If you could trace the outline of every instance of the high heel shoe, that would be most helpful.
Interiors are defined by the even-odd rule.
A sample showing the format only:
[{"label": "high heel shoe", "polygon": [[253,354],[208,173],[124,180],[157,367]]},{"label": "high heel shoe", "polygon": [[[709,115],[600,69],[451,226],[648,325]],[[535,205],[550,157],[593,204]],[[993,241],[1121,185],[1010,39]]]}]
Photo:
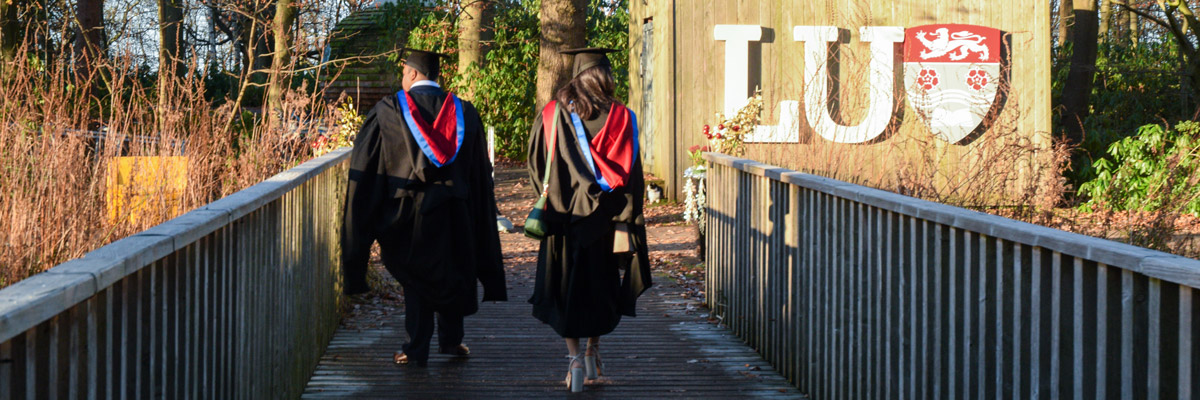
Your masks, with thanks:
[{"label": "high heel shoe", "polygon": [[566,380],[566,384],[570,391],[575,393],[582,392],[585,378],[585,368],[577,365],[582,364],[580,360],[582,354],[580,354],[566,356],[570,359],[569,364],[569,371]]},{"label": "high heel shoe", "polygon": [[599,376],[603,375],[602,370],[603,366],[599,354],[598,345],[589,345],[586,351],[592,355],[585,355],[585,366],[587,379],[591,380],[595,380],[599,378]]}]

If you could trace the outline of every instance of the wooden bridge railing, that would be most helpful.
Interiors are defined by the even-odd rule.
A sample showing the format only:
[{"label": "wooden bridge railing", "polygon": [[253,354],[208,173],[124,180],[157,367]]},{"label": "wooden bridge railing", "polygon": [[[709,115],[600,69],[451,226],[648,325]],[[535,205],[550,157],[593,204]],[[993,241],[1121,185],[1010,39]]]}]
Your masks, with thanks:
[{"label": "wooden bridge railing", "polygon": [[707,293],[713,312],[802,390],[816,398],[1055,398],[1116,399],[1197,398],[1200,394],[1200,295],[1200,261],[1025,223],[712,153],[708,172]]},{"label": "wooden bridge railing", "polygon": [[69,398],[205,398],[250,399],[298,397],[337,325],[340,257],[339,231],[349,152],[344,149],[310,161],[242,191],[0,290],[0,399]]}]

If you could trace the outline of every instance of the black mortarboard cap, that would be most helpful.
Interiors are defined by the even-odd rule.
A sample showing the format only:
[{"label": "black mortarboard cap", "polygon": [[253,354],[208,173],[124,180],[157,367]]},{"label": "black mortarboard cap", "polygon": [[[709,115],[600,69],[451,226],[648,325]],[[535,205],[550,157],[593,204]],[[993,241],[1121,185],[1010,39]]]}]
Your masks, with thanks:
[{"label": "black mortarboard cap", "polygon": [[435,79],[438,75],[440,71],[440,58],[449,56],[439,53],[409,48],[403,48],[404,54],[404,64],[415,69],[431,79]]},{"label": "black mortarboard cap", "polygon": [[578,48],[576,49],[570,49],[559,51],[563,54],[574,55],[574,65],[572,78],[578,77],[579,74],[590,68],[598,66],[612,66],[606,54],[608,53],[617,52],[618,50],[606,48]]}]

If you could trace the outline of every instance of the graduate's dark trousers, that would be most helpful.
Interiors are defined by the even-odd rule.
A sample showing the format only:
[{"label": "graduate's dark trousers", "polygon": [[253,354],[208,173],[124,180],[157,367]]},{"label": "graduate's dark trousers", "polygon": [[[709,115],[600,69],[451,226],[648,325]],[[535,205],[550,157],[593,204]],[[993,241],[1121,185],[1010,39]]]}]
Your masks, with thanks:
[{"label": "graduate's dark trousers", "polygon": [[[433,305],[426,299],[416,295],[408,295],[415,292],[405,289],[405,326],[410,340],[402,348],[411,361],[424,361],[428,359],[435,322],[435,313]],[[441,348],[452,349],[460,345],[464,336],[463,314],[450,314],[443,312],[436,312],[437,317],[438,343]]]}]

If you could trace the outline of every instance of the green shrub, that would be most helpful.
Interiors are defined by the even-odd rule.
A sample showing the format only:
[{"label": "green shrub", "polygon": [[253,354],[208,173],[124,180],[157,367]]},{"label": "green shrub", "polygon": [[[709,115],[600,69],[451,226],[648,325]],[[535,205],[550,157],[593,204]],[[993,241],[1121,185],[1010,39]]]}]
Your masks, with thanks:
[{"label": "green shrub", "polygon": [[1080,192],[1091,199],[1081,207],[1088,211],[1106,209],[1115,211],[1128,210],[1185,212],[1200,216],[1200,156],[1200,123],[1192,121],[1178,123],[1172,130],[1153,124],[1140,127],[1136,135],[1124,138],[1110,145],[1107,152],[1112,159],[1097,159],[1093,165],[1097,177],[1080,185]]},{"label": "green shrub", "polygon": [[[1138,127],[1148,124],[1179,121],[1188,117],[1180,107],[1180,86],[1177,47],[1174,43],[1145,43],[1135,48],[1120,44],[1104,42],[1098,45],[1094,83],[1092,90],[1090,114],[1084,119],[1084,138],[1072,163],[1074,169],[1066,174],[1070,181],[1077,186],[1097,177],[1096,165],[1101,159],[1112,160],[1107,151],[1111,145],[1138,132]],[[1053,62],[1052,103],[1055,107],[1054,124],[1060,130],[1064,121],[1059,121],[1062,101],[1062,91],[1069,69],[1071,50],[1069,44],[1059,49]]]}]

